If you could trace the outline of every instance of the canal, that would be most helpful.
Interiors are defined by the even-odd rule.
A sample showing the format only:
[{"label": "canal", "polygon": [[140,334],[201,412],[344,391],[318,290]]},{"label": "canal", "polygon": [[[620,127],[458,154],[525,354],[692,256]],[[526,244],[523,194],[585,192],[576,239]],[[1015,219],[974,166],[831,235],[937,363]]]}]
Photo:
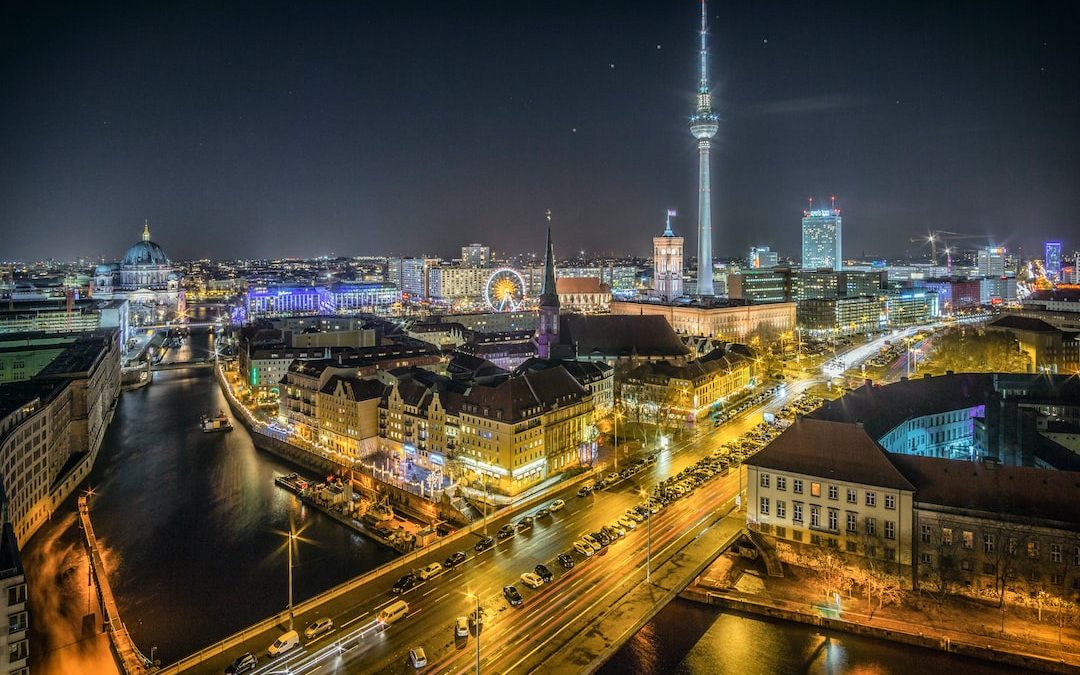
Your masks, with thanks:
[{"label": "canal", "polygon": [[907,675],[911,673],[962,673],[966,675],[1000,675],[1019,672],[1015,668],[920,648],[839,633],[824,635],[814,627],[726,611],[677,597],[633,636],[600,671],[598,675],[689,675],[808,674],[859,673],[863,675]]},{"label": "canal", "polygon": [[[273,483],[273,478],[296,468],[254,447],[246,430],[237,423],[233,432],[205,434],[197,427],[200,415],[228,409],[209,367],[157,372],[151,386],[122,394],[95,466],[85,486],[93,489],[92,516],[121,613],[139,648],[149,656],[152,647],[163,664],[171,662],[287,607],[287,563],[284,535],[292,520],[303,535],[294,557],[294,594],[298,602],[393,559],[395,553],[349,530],[316,511],[303,507],[292,495]],[[30,586],[36,654],[47,672],[70,672],[71,659],[48,659],[50,652],[81,651],[92,641],[83,625],[86,608],[86,567],[74,513],[74,496],[30,542],[24,553]],[[200,331],[178,352],[169,352],[166,361],[209,353],[212,336]]]}]

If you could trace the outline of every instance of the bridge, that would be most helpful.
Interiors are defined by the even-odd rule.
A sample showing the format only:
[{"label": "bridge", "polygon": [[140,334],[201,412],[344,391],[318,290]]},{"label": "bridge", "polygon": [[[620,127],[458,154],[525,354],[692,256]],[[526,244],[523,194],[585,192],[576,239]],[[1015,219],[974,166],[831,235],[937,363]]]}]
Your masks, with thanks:
[{"label": "bridge", "polygon": [[201,357],[183,361],[169,361],[151,365],[151,371],[162,371],[183,369],[190,368],[212,368],[215,364],[215,360],[211,357]]},{"label": "bridge", "polygon": [[[165,673],[220,672],[234,659],[248,651],[261,657],[256,672],[312,673],[333,670],[384,672],[401,670],[410,648],[424,646],[433,672],[463,672],[475,669],[475,636],[468,637],[468,650],[453,633],[453,622],[480,604],[485,613],[480,652],[481,669],[490,672],[588,672],[597,668],[642,625],[687,586],[743,532],[744,522],[734,503],[746,480],[741,467],[704,484],[692,494],[672,503],[596,555],[585,557],[573,551],[573,541],[615,521],[658,481],[675,474],[759,422],[762,409],[756,407],[720,427],[706,429],[662,452],[655,464],[605,490],[586,497],[575,496],[580,483],[592,478],[584,474],[543,495],[503,510],[452,535],[295,606],[292,621],[298,630],[317,617],[332,617],[336,630],[303,644],[269,664],[262,654],[289,625],[288,609],[162,669]],[[456,550],[466,553],[465,561],[397,596],[390,586],[405,572],[444,560]],[[477,553],[474,546],[483,537],[555,500],[564,500],[565,507],[535,521],[533,525]],[[410,605],[408,616],[385,628],[374,620],[379,610],[400,597]],[[553,572],[555,579],[532,591],[518,580],[540,562]],[[793,382],[764,405],[778,410],[810,385]],[[523,605],[512,608],[503,596],[502,586],[515,583],[524,597]],[[565,570],[556,557],[569,552],[576,564]]]}]

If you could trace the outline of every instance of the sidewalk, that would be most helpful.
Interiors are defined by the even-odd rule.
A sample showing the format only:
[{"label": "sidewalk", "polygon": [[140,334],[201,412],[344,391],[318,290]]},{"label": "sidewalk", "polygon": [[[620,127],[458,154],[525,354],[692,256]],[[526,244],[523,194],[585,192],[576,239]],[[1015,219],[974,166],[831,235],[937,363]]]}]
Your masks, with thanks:
[{"label": "sidewalk", "polygon": [[780,579],[767,576],[759,563],[725,553],[683,594],[686,598],[739,610],[962,654],[1032,668],[1061,672],[1080,672],[1080,629],[1074,626],[1063,626],[1059,644],[1057,616],[1052,609],[1043,609],[1043,623],[1038,623],[1034,609],[1009,605],[1002,632],[1001,614],[998,609],[962,597],[950,596],[942,602],[908,591],[899,605],[876,608],[867,614],[866,596],[854,592],[841,601],[841,612],[821,610],[828,602],[817,589],[813,571],[784,564],[786,577]]}]

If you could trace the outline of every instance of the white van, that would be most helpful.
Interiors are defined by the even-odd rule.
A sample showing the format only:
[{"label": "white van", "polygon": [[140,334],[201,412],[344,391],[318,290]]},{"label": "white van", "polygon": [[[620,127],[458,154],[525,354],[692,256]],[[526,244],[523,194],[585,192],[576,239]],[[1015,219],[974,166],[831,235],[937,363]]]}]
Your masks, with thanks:
[{"label": "white van", "polygon": [[268,657],[273,658],[290,650],[299,645],[300,640],[299,635],[296,630],[291,630],[282,634],[267,650]]},{"label": "white van", "polygon": [[376,619],[378,623],[384,626],[390,625],[408,614],[409,610],[409,605],[403,600],[398,600],[383,608],[377,615]]}]

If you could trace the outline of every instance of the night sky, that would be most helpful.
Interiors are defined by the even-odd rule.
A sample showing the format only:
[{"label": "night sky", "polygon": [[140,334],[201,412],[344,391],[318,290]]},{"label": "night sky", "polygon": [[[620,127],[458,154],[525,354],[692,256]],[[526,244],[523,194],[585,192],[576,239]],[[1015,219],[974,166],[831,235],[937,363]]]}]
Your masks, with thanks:
[{"label": "night sky", "polygon": [[[553,209],[556,250],[648,254],[667,207],[679,210],[674,229],[695,246],[697,154],[686,125],[696,84],[696,2],[544,2],[221,3],[8,2],[0,11],[0,259],[122,255],[148,217],[154,237],[174,259],[406,253],[456,255],[461,244],[481,240],[501,252],[540,251],[544,209]],[[838,195],[844,214],[844,257],[915,252],[908,238],[931,228],[990,234],[1032,252],[1044,238],[1062,238],[1070,249],[1080,245],[1080,2],[945,2],[713,3],[710,7],[714,101],[723,120],[713,152],[715,255],[738,255],[754,243],[797,255],[800,212],[809,196]]]}]

